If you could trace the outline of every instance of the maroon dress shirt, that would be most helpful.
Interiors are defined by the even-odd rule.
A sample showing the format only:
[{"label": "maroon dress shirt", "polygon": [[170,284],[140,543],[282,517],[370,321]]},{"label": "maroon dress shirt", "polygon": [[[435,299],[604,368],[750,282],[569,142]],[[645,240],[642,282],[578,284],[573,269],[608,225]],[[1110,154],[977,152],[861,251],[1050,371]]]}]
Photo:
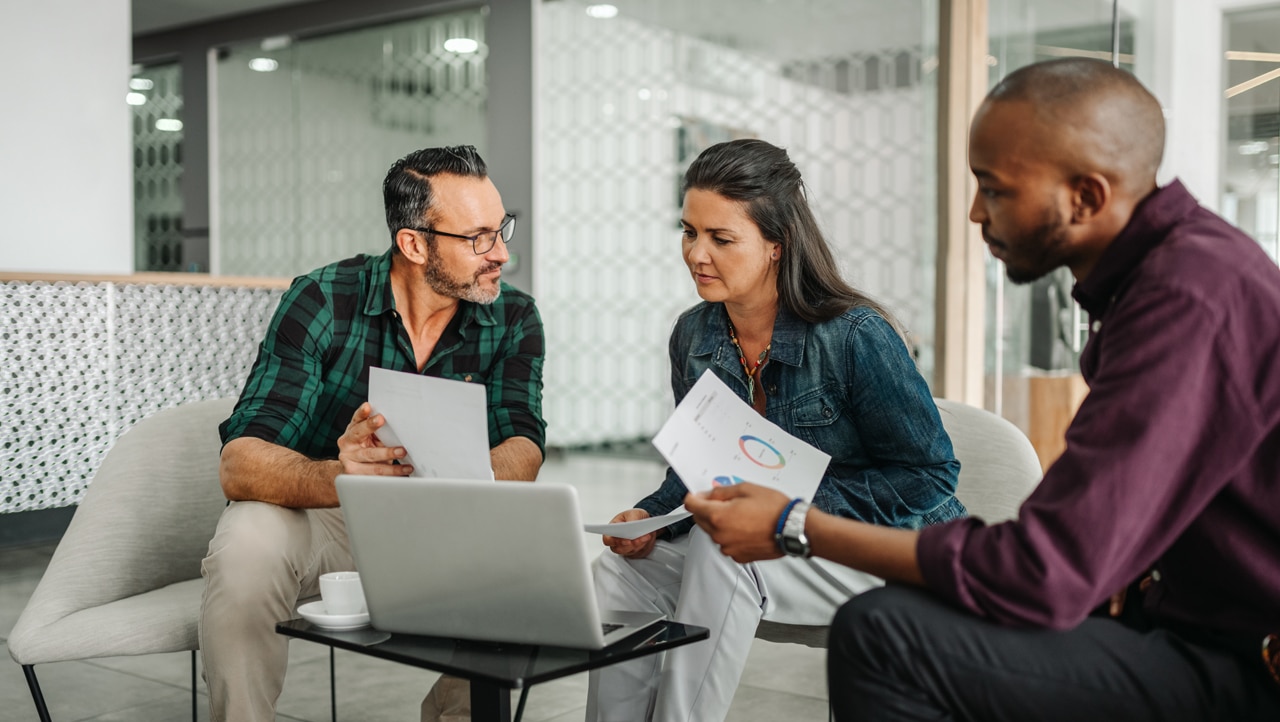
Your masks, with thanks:
[{"label": "maroon dress shirt", "polygon": [[1093,333],[1080,361],[1090,391],[1066,434],[1066,450],[1021,508],[1017,520],[990,526],[972,518],[923,529],[918,545],[918,559],[929,588],[962,607],[1003,624],[1061,629],[1075,626],[1114,593],[1150,572],[1153,582],[1143,601],[1149,619],[1238,636],[1280,632],[1280,270],[1248,236],[1200,206],[1178,181],[1149,195],[1073,294],[1091,317]]}]

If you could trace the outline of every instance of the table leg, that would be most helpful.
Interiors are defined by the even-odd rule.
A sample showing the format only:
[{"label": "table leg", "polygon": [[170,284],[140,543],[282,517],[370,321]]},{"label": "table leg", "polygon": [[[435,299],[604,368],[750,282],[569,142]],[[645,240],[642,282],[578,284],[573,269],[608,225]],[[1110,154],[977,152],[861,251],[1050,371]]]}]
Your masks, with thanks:
[{"label": "table leg", "polygon": [[490,683],[474,680],[470,680],[471,717],[473,722],[511,722],[510,690]]}]

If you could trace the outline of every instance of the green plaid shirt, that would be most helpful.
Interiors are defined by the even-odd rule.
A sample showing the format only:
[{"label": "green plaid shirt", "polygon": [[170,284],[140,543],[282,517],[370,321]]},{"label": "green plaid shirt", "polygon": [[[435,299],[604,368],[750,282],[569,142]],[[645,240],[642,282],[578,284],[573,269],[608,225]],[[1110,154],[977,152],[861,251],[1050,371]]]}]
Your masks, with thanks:
[{"label": "green plaid shirt", "polygon": [[[363,255],[332,264],[295,279],[278,306],[235,409],[219,429],[223,443],[238,437],[256,437],[297,451],[313,459],[337,458],[337,442],[358,406],[367,399],[370,366],[417,373],[411,341],[395,308],[390,280],[391,252],[375,257]],[[489,446],[523,435],[545,450],[545,423],[540,412],[544,343],[541,320],[530,296],[504,283],[496,302],[486,305],[462,301],[421,374],[485,384],[487,390]]]}]

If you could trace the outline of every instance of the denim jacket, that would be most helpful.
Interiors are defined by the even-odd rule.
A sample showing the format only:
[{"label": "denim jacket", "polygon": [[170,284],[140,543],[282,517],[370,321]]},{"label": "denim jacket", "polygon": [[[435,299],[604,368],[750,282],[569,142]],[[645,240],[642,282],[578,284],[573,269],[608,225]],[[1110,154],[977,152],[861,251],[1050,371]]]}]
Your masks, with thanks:
[{"label": "denim jacket", "polygon": [[[808,324],[780,306],[774,326],[768,362],[762,369],[761,387],[767,395],[766,418],[789,433],[829,454],[832,458],[812,501],[824,512],[877,524],[914,529],[966,515],[964,507],[954,496],[960,466],[927,386],[903,342],[888,322],[871,309],[859,306],[821,324]],[[748,380],[728,335],[728,315],[722,304],[704,302],[683,313],[676,323],[669,342],[672,387],[677,405],[708,367],[745,401]],[[661,488],[635,505],[653,515],[663,514],[681,505],[687,489],[670,467]],[[669,527],[671,535],[687,532],[692,523],[685,522]]]}]

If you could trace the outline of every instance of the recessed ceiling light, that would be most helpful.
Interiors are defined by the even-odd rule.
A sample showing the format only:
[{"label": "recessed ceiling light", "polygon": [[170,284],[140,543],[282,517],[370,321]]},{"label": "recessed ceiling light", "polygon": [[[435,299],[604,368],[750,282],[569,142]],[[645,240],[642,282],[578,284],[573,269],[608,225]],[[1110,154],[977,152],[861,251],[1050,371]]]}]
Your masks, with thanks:
[{"label": "recessed ceiling light", "polygon": [[135,92],[131,92],[126,95],[126,102],[132,106],[140,106],[146,103],[146,96],[140,93]]},{"label": "recessed ceiling light", "polygon": [[275,70],[279,67],[279,63],[275,59],[266,57],[258,57],[250,60],[248,64],[251,69],[258,72],[271,72]]},{"label": "recessed ceiling light", "polygon": [[292,38],[286,34],[281,36],[274,36],[265,38],[260,42],[260,47],[263,51],[270,52],[289,47],[292,42]]},{"label": "recessed ceiling light", "polygon": [[130,89],[135,90],[151,90],[154,86],[153,80],[145,78],[132,78],[129,82]]},{"label": "recessed ceiling light", "polygon": [[155,125],[156,129],[161,131],[174,132],[182,130],[184,124],[180,120],[169,118],[160,118],[156,120]]},{"label": "recessed ceiling light", "polygon": [[460,37],[447,39],[444,43],[444,49],[447,51],[460,54],[468,54],[476,52],[479,47],[479,43],[475,39]]},{"label": "recessed ceiling light", "polygon": [[609,4],[595,4],[586,7],[586,12],[589,17],[600,19],[608,19],[617,16],[619,10],[616,6]]}]

